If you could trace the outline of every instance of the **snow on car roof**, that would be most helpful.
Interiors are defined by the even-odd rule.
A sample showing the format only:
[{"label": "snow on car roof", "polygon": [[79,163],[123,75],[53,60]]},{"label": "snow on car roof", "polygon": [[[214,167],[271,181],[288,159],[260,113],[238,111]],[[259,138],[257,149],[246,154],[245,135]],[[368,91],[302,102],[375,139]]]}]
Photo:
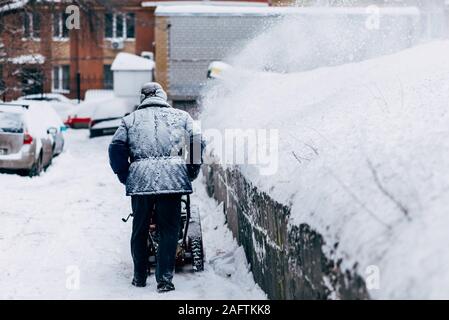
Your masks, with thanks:
[{"label": "snow on car roof", "polygon": [[[310,15],[323,15],[327,14],[334,15],[365,15],[374,14],[366,7],[306,7],[287,7],[233,6],[199,5],[176,5],[172,6],[158,6],[154,14],[160,16],[185,16],[202,15],[206,16],[229,15],[243,16],[244,15],[268,16],[275,15],[297,14]],[[384,7],[379,9],[379,14],[388,15],[419,15],[421,11],[416,7]]]},{"label": "snow on car roof", "polygon": [[112,96],[105,96],[99,99],[87,99],[79,104],[77,109],[73,112],[72,116],[80,117],[82,118],[86,117],[94,119],[114,118],[123,117],[130,109],[130,105],[128,100],[111,95]]},{"label": "snow on car roof", "polygon": [[[50,123],[54,126],[58,126],[62,125],[62,121],[61,120],[54,109],[50,106],[52,105],[46,101],[26,100],[20,100],[20,102],[24,102],[22,103],[29,105],[28,110],[33,113],[34,117],[41,119],[45,118],[45,121]],[[36,121],[40,121],[42,120],[38,120]]]},{"label": "snow on car roof", "polygon": [[154,61],[132,54],[123,52],[118,54],[113,63],[111,67],[111,71],[140,71],[153,70],[155,65]]},{"label": "snow on car roof", "polygon": [[[52,107],[47,102],[31,100],[22,100],[18,101],[13,101],[9,103],[0,104],[0,112],[6,112],[23,114],[29,130],[32,135],[38,137],[45,137],[47,133],[47,129],[51,127],[55,127],[57,128],[63,125],[63,124],[59,117]],[[28,108],[20,107],[25,104]]]},{"label": "snow on car roof", "polygon": [[129,102],[125,99],[117,97],[114,98],[103,100],[99,103],[95,105],[92,111],[92,119],[120,118],[126,115],[130,111],[130,106]]}]

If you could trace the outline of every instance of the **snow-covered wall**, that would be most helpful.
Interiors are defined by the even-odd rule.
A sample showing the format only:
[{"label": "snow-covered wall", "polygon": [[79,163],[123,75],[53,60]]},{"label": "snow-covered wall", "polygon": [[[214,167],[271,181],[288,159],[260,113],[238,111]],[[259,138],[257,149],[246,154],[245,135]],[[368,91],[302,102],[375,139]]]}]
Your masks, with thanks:
[{"label": "snow-covered wall", "polygon": [[361,62],[317,69],[303,73],[275,74],[243,72],[233,69],[226,74],[220,84],[210,89],[204,97],[202,120],[204,129],[251,128],[273,128],[279,130],[279,168],[273,176],[261,176],[252,166],[238,165],[238,171],[259,190],[266,193],[274,200],[292,209],[289,218],[290,228],[306,224],[323,237],[323,250],[328,258],[335,261],[341,260],[343,269],[354,270],[371,281],[375,275],[369,294],[375,298],[449,298],[449,256],[447,249],[449,222],[447,211],[449,207],[449,62],[449,41],[441,41],[423,45],[395,54]]},{"label": "snow-covered wall", "polygon": [[340,261],[335,261],[326,257],[323,251],[323,237],[306,224],[290,227],[289,220],[291,213],[291,208],[275,201],[266,193],[259,190],[236,168],[224,168],[217,163],[203,167],[208,194],[223,204],[224,213],[228,226],[244,250],[252,271],[254,278],[270,299],[369,299],[364,280],[353,270],[342,270]]}]

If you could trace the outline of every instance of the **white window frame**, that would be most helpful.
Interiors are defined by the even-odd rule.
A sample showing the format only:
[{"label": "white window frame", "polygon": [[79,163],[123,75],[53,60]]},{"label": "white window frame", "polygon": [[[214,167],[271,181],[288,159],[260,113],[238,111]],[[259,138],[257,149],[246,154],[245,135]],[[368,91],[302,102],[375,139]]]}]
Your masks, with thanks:
[{"label": "white window frame", "polygon": [[[26,38],[25,34],[22,38],[23,41],[31,40],[36,41],[40,41],[40,35],[39,37],[35,37],[34,34],[34,19],[33,12],[25,12],[26,15],[28,15],[29,26],[30,36]],[[25,27],[26,26],[22,25],[23,35],[25,32]],[[41,23],[42,25],[42,20]]]},{"label": "white window frame", "polygon": [[[63,72],[65,66],[69,66],[70,68],[70,65],[54,65],[52,69],[52,92],[55,93],[66,93],[66,94],[70,93],[70,88],[69,90],[65,89],[63,89],[63,81],[64,77]],[[58,88],[55,87],[55,83],[54,72],[56,68],[58,69],[58,73],[59,79],[58,84]],[[69,83],[70,81],[70,72],[69,74]]]},{"label": "white window frame", "polygon": [[64,14],[62,13],[54,13],[53,15],[53,19],[57,19],[58,19],[58,36],[55,36],[54,33],[55,33],[54,26],[55,28],[54,20],[53,20],[52,27],[52,32],[53,40],[58,41],[67,41],[69,40],[69,36],[65,37],[63,35],[63,25],[65,21],[64,20]]},{"label": "white window frame", "polygon": [[[134,19],[136,20],[136,18],[135,13],[131,12],[127,12],[125,13],[111,13],[112,15],[112,33],[113,33],[112,37],[106,37],[106,39],[112,41],[118,39],[118,40],[135,41],[136,35],[135,36],[136,29],[135,31],[136,25],[136,21],[134,23],[134,37],[132,38],[128,38],[127,33],[127,15],[130,14],[134,14]],[[121,37],[117,37],[117,19],[120,15],[121,16],[123,20],[123,28],[122,32],[123,36]]]}]

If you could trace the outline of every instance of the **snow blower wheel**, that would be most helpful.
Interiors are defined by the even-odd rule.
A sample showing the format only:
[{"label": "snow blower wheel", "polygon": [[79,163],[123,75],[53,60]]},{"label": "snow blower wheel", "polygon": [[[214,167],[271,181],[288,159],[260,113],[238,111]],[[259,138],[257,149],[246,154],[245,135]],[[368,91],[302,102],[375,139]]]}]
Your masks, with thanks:
[{"label": "snow blower wheel", "polygon": [[191,255],[191,259],[190,263],[192,264],[194,272],[199,272],[204,270],[204,251],[202,237],[201,223],[199,211],[198,207],[194,206],[191,209],[191,216],[189,225],[188,242],[188,246],[190,250]]}]

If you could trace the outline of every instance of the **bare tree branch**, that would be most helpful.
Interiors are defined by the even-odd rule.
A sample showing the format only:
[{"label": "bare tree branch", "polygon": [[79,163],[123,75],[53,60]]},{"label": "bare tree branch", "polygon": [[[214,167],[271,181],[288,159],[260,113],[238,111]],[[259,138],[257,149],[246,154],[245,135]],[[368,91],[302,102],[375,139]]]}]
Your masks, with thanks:
[{"label": "bare tree branch", "polygon": [[393,194],[386,189],[381,182],[379,177],[377,171],[372,163],[368,158],[367,160],[368,168],[369,168],[373,176],[375,184],[376,184],[379,189],[387,198],[391,200],[404,215],[407,219],[407,220],[411,221],[408,208],[404,205],[397,199],[395,198]]}]

